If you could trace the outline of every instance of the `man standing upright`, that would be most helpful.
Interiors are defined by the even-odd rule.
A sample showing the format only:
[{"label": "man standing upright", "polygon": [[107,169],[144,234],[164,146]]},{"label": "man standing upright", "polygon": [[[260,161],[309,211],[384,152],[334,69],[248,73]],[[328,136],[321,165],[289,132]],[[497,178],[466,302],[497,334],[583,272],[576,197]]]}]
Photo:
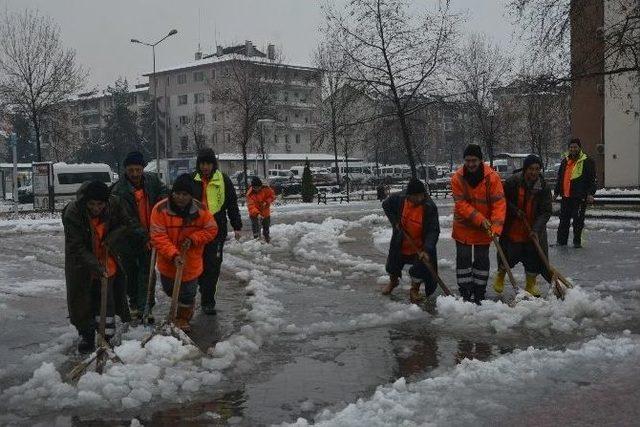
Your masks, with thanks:
[{"label": "man standing upright", "polygon": [[[140,320],[147,302],[147,290],[150,267],[150,256],[149,233],[151,212],[155,204],[167,197],[168,193],[166,186],[162,183],[156,174],[144,172],[145,161],[142,153],[135,151],[129,153],[124,160],[125,176],[112,185],[111,193],[121,199],[134,225],[130,234],[120,250],[123,256],[123,264],[127,278],[127,291],[132,318]],[[151,309],[155,301],[153,297],[149,309],[149,321],[153,322]]]},{"label": "man standing upright", "polygon": [[218,163],[214,151],[208,147],[198,151],[197,162],[197,169],[193,177],[195,183],[194,198],[199,201],[213,214],[218,227],[218,233],[215,239],[205,246],[203,254],[203,272],[199,279],[199,286],[202,309],[205,314],[216,315],[216,304],[215,297],[223,256],[224,243],[227,236],[227,216],[234,231],[236,240],[240,240],[242,225],[238,204],[236,192],[232,182],[227,175],[222,173],[218,168]]},{"label": "man standing upright", "polygon": [[482,152],[480,146],[471,143],[464,149],[464,164],[452,177],[451,184],[452,192],[455,203],[452,237],[456,242],[456,270],[458,286],[464,301],[472,301],[479,305],[484,298],[490,269],[489,248],[493,236],[501,234],[504,223],[506,211],[506,205],[502,184],[498,173],[482,161]]},{"label": "man standing upright", "polygon": [[593,203],[596,186],[595,162],[582,151],[580,138],[573,138],[569,143],[567,156],[562,160],[559,170],[554,192],[554,199],[561,196],[560,220],[557,232],[557,246],[567,246],[571,221],[573,224],[573,241],[574,247],[579,248],[583,245],[581,237],[584,224],[585,212],[587,203]]}]

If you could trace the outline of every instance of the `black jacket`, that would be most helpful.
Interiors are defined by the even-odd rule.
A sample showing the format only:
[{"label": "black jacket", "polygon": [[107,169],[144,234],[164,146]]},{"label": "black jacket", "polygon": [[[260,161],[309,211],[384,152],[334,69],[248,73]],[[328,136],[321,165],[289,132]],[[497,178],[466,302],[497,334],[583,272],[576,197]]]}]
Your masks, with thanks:
[{"label": "black jacket", "polygon": [[[63,210],[62,217],[65,239],[65,270],[68,310],[71,323],[80,330],[90,328],[93,322],[93,316],[91,310],[91,281],[92,273],[99,273],[101,268],[99,261],[93,253],[92,232],[82,186],[78,193],[78,199],[69,203]],[[115,313],[125,322],[131,320],[126,298],[126,292],[124,272],[121,266],[121,254],[114,248],[123,246],[117,242],[123,240],[131,232],[132,222],[120,200],[116,196],[111,196],[103,214],[106,221],[106,233],[105,240],[119,264],[114,284]]]},{"label": "black jacket", "polygon": [[[225,193],[224,202],[220,210],[214,214],[214,217],[218,227],[218,233],[215,240],[211,243],[217,243],[223,241],[225,241],[228,233],[227,222],[227,216],[233,230],[238,231],[242,229],[242,222],[238,205],[237,195],[233,184],[229,177],[223,173]],[[194,196],[198,201],[202,201],[202,187],[198,181],[196,181],[194,187]],[[192,176],[195,177],[199,172],[195,172]]]},{"label": "black jacket", "polygon": [[[595,171],[595,162],[589,157],[587,155],[583,162],[583,171],[580,177],[571,180],[570,189],[570,197],[584,200],[589,195],[594,195],[596,191],[597,187]],[[563,184],[563,179],[568,159],[565,157],[562,161],[559,169],[554,192],[556,194],[564,197],[562,188]]]},{"label": "black jacket", "polygon": [[[402,211],[406,197],[404,194],[393,194],[383,201],[382,206],[385,214],[393,226],[393,231],[386,266],[386,270],[390,275],[401,276],[402,268],[402,256],[401,252],[403,236],[402,232],[396,228],[402,217]],[[437,269],[437,253],[436,246],[439,236],[440,231],[438,210],[435,204],[430,198],[426,198],[423,205],[424,209],[423,222],[423,247],[429,256],[435,269]]]}]

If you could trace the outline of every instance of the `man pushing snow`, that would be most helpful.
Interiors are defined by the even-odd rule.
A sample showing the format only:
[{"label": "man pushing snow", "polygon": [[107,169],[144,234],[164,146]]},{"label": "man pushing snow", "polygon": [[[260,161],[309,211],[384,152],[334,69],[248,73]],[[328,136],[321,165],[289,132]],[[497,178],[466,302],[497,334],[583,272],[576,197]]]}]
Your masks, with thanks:
[{"label": "man pushing snow", "polygon": [[431,275],[428,268],[420,258],[428,259],[434,269],[437,269],[437,257],[436,246],[440,233],[438,212],[435,204],[427,194],[424,184],[415,178],[409,182],[404,194],[395,194],[388,197],[382,204],[383,209],[393,227],[393,231],[385,270],[390,274],[390,282],[382,291],[383,295],[389,295],[398,284],[405,265],[410,265],[409,273],[411,280],[410,300],[414,303],[419,302],[420,298],[419,292],[420,286],[424,282],[426,296],[431,295],[436,289],[436,278]]}]

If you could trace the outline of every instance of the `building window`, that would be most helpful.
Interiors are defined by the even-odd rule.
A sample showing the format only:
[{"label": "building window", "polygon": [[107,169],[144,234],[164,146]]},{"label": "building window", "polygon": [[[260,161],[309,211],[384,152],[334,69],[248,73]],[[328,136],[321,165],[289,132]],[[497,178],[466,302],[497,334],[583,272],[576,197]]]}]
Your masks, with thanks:
[{"label": "building window", "polygon": [[217,115],[214,111],[214,113],[212,113],[212,120],[215,122],[217,122]]},{"label": "building window", "polygon": [[205,122],[205,115],[202,113],[197,113],[195,116],[195,123],[196,123],[200,124]]},{"label": "building window", "polygon": [[179,74],[177,77],[177,83],[180,84],[185,84],[187,80],[186,78],[186,74]]},{"label": "building window", "polygon": [[188,136],[182,136],[180,139],[180,143],[181,151],[186,152],[184,151],[188,151]]},{"label": "building window", "polygon": [[274,169],[278,170],[282,170],[283,169],[283,165],[280,163],[274,163]]},{"label": "building window", "polygon": [[230,142],[230,133],[226,133],[226,143],[229,144],[230,144],[231,140]]},{"label": "building window", "polygon": [[178,105],[187,105],[188,101],[188,96],[186,95],[179,95],[178,98]]},{"label": "building window", "polygon": [[166,78],[166,86],[170,86],[170,78],[168,75]]},{"label": "building window", "polygon": [[90,136],[90,134],[89,130],[84,130],[83,132],[83,136],[85,140],[89,140]]},{"label": "building window", "polygon": [[200,71],[198,72],[194,72],[193,74],[193,78],[194,82],[200,82],[204,81],[204,72]]},{"label": "building window", "polygon": [[309,120],[308,116],[305,116],[305,123],[308,123],[309,121]]},{"label": "building window", "polygon": [[295,140],[296,144],[300,144],[301,138],[300,134],[296,134],[295,136]]},{"label": "building window", "polygon": [[205,102],[205,94],[203,93],[198,93],[194,94],[194,103],[197,104],[201,104]]},{"label": "building window", "polygon": [[216,79],[216,70],[214,69],[213,68],[211,73],[212,79]]},{"label": "building window", "polygon": [[285,116],[285,122],[289,122],[289,116],[287,116],[289,115]]},{"label": "building window", "polygon": [[189,124],[189,117],[187,116],[181,116],[180,115],[179,120],[180,125],[185,125]]},{"label": "building window", "polygon": [[295,117],[296,119],[299,118],[299,114],[297,113],[295,113]]},{"label": "building window", "polygon": [[288,97],[288,92],[285,91],[283,94],[283,99],[286,103],[287,102],[289,98]]}]

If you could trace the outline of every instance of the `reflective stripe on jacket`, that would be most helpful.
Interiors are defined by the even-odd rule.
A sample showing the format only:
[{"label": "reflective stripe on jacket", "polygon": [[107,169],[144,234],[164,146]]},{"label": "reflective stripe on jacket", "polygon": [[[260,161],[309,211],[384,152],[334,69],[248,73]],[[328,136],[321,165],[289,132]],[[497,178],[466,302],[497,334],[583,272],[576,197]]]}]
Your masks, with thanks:
[{"label": "reflective stripe on jacket", "polygon": [[455,203],[452,237],[458,242],[469,245],[479,245],[488,244],[493,240],[482,227],[483,220],[487,219],[491,222],[494,233],[501,234],[506,213],[506,203],[502,183],[499,174],[487,164],[483,164],[484,177],[476,187],[471,187],[464,178],[464,167],[459,168],[453,176],[451,182],[452,193]]}]

